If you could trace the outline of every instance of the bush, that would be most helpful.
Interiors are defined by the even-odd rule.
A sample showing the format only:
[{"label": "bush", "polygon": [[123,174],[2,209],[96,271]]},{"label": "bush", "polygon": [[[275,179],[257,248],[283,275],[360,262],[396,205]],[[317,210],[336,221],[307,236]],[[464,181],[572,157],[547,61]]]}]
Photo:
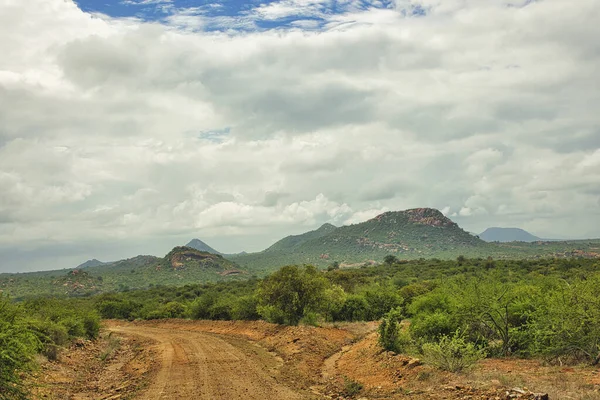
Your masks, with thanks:
[{"label": "bush", "polygon": [[331,285],[327,279],[313,266],[306,266],[302,268],[297,266],[285,266],[265,279],[259,286],[257,292],[258,305],[257,309],[258,313],[270,322],[283,323],[290,325],[297,325],[302,318],[309,312],[321,312],[325,307],[327,298],[326,291]]},{"label": "bush", "polygon": [[583,362],[598,364],[600,359],[600,276],[596,276],[586,280],[576,281],[569,285],[561,283],[559,286],[547,291],[544,295],[544,300],[532,315],[532,319],[528,326],[532,338],[530,346],[531,352],[564,362],[576,363]]},{"label": "bush", "polygon": [[357,395],[362,391],[363,387],[363,386],[360,382],[356,381],[353,380],[347,377],[344,377],[344,393],[346,396],[353,397]]},{"label": "bush", "polygon": [[378,284],[368,288],[364,295],[368,305],[368,313],[367,318],[370,320],[377,320],[381,318],[392,309],[399,307],[403,304],[403,299],[399,295],[394,286],[390,285],[380,285]]},{"label": "bush", "polygon": [[403,349],[402,343],[399,342],[401,328],[399,324],[402,319],[402,312],[397,308],[390,311],[383,319],[379,326],[378,333],[379,331],[379,343],[385,350],[392,351],[399,354]]},{"label": "bush", "polygon": [[24,322],[22,310],[10,302],[9,299],[0,296],[0,399],[24,399],[28,398],[25,388],[22,385],[22,372],[31,370],[33,364],[32,359],[39,347],[39,341]]},{"label": "bush", "polygon": [[457,329],[457,325],[452,316],[444,311],[436,311],[432,313],[419,314],[412,319],[410,327],[410,330],[413,336],[423,341],[434,341],[440,338],[440,337],[449,335]]},{"label": "bush", "polygon": [[100,316],[96,313],[90,312],[83,317],[83,323],[85,334],[88,339],[95,339],[98,337],[100,328]]},{"label": "bush", "polygon": [[349,295],[346,299],[338,313],[334,314],[334,320],[351,321],[363,321],[367,319],[368,309],[369,305],[363,295]]},{"label": "bush", "polygon": [[427,363],[446,371],[455,372],[459,372],[471,367],[479,360],[485,357],[485,352],[476,348],[473,343],[466,342],[457,330],[452,337],[446,336],[442,336],[438,342],[426,343],[422,345],[423,360]]},{"label": "bush", "polygon": [[247,295],[239,298],[234,302],[231,311],[231,315],[234,320],[256,320],[260,318],[260,316],[257,311],[257,300],[255,296],[251,295]]}]

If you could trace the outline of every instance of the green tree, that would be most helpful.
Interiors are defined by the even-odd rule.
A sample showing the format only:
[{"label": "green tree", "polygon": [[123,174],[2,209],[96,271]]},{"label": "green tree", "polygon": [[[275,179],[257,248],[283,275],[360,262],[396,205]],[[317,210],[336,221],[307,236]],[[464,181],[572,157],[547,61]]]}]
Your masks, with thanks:
[{"label": "green tree", "polygon": [[258,305],[257,310],[261,316],[271,322],[295,325],[309,312],[319,312],[324,308],[326,299],[326,290],[330,285],[328,280],[313,266],[300,267],[296,266],[285,266],[265,279],[259,286],[257,292]]},{"label": "green tree", "polygon": [[392,265],[398,262],[398,258],[395,256],[390,254],[390,255],[385,256],[384,261],[384,263],[388,265]]}]

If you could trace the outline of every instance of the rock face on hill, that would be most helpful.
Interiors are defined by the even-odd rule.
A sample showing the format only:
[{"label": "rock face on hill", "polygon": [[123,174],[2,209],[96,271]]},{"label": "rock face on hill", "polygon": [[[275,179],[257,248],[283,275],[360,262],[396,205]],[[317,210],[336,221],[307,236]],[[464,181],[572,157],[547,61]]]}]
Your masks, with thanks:
[{"label": "rock face on hill", "polygon": [[418,208],[402,211],[386,212],[364,222],[348,226],[336,227],[330,224],[325,224],[318,229],[299,235],[289,236],[277,242],[263,252],[231,257],[241,265],[253,268],[309,263],[319,265],[325,265],[334,261],[349,264],[364,262],[371,260],[381,260],[389,253],[401,258],[408,259],[426,257],[452,258],[464,253],[473,254],[477,248],[488,246],[485,242],[465,231],[438,210],[429,208]]},{"label": "rock face on hill", "polygon": [[535,236],[524,230],[519,228],[505,228],[493,227],[487,229],[478,236],[482,239],[487,242],[511,242],[515,241],[528,242],[534,242],[544,240],[536,236]]},{"label": "rock face on hill", "polygon": [[220,255],[198,250],[185,246],[175,247],[175,248],[169,252],[159,264],[163,267],[169,268],[173,270],[183,270],[193,268],[197,269],[210,270],[217,272],[225,272],[235,269],[235,264],[229,260],[225,259]]}]

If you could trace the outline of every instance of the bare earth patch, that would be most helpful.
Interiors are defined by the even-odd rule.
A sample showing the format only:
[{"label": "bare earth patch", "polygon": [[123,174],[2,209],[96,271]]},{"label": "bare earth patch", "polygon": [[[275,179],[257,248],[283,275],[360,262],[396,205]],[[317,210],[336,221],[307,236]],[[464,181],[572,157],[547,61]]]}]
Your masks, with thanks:
[{"label": "bare earth patch", "polygon": [[52,362],[40,358],[40,369],[35,376],[35,382],[32,382],[34,399],[80,400],[97,399],[126,399],[131,398],[145,385],[156,370],[151,341],[137,337],[123,336],[103,330],[99,339],[95,341],[80,341],[61,352],[58,361]]}]

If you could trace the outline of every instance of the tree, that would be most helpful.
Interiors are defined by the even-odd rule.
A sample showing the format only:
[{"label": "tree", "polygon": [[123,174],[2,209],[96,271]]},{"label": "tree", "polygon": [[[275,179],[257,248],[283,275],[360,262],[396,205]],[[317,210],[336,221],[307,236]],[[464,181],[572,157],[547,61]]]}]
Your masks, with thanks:
[{"label": "tree", "polygon": [[395,256],[390,254],[390,255],[385,256],[384,260],[384,264],[385,263],[391,266],[392,265],[398,262],[398,258]]},{"label": "tree", "polygon": [[271,322],[293,325],[297,325],[308,312],[319,312],[324,308],[326,299],[326,289],[331,285],[314,266],[299,267],[295,266],[285,266],[265,279],[259,286],[257,292],[258,305],[257,310],[261,316]]}]

